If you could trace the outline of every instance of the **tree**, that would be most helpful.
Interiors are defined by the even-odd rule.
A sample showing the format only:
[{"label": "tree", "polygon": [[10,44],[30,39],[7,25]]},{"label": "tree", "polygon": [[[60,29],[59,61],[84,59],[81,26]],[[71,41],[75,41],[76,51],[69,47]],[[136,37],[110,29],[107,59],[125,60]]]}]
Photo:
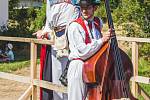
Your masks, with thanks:
[{"label": "tree", "polygon": [[[110,0],[110,4],[113,18],[113,20],[118,26],[122,26],[123,27],[123,31],[122,35],[130,37],[134,37],[149,38],[150,36],[150,2],[142,2],[145,0],[137,0]],[[144,56],[148,56],[150,51],[150,44],[146,44],[146,42],[144,45],[140,45],[140,55]],[[99,9],[96,13],[97,15],[101,15],[101,17],[106,19],[106,14],[105,7],[103,2],[101,2],[101,5]]]},{"label": "tree", "polygon": [[33,28],[30,28],[34,31],[36,31],[42,28],[43,24],[45,24],[45,22],[44,22],[46,19],[46,5],[44,2],[42,8],[38,9],[37,9],[36,13],[37,11],[37,15],[35,19],[35,20],[32,21],[32,23],[31,27]]}]

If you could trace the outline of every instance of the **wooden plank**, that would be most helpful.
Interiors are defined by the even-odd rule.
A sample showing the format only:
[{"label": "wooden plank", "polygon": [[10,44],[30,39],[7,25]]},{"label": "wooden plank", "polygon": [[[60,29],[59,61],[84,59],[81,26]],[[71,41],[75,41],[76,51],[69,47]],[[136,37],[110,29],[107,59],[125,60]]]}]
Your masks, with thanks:
[{"label": "wooden plank", "polygon": [[[0,36],[0,40],[5,41],[9,41],[24,42],[29,42],[27,43],[33,42],[39,44],[47,44],[52,45],[53,43],[53,41],[49,40],[40,39],[30,38],[14,37],[12,37]],[[140,42],[138,43],[142,42],[145,42],[150,43],[150,39],[148,38],[142,38],[128,37],[123,37],[119,36],[118,35],[117,40],[121,41],[136,42]]]},{"label": "wooden plank", "polygon": [[138,94],[139,92],[140,96],[141,94],[144,99],[145,100],[150,100],[150,97],[138,83]]},{"label": "wooden plank", "polygon": [[[136,42],[132,42],[132,56],[133,70],[133,74],[134,78],[136,76],[138,76],[138,44]],[[132,84],[132,92],[135,97],[137,97],[137,95],[138,89],[136,88],[138,88],[136,82],[133,81]]]},{"label": "wooden plank", "polygon": [[31,41],[37,44],[41,44],[54,45],[54,42],[52,40],[40,39],[31,39]]},{"label": "wooden plank", "polygon": [[10,37],[0,36],[0,40],[5,41],[10,41],[23,42],[27,42],[28,43],[33,42],[39,44],[43,44],[52,45],[55,43],[51,40],[38,39],[32,38],[28,38],[14,37]]},{"label": "wooden plank", "polygon": [[140,43],[145,42],[150,43],[150,38],[141,38],[129,37],[120,37],[122,36],[119,37],[118,35],[117,40],[122,41],[135,42],[140,42],[138,43],[142,42]]},{"label": "wooden plank", "polygon": [[22,94],[21,97],[17,100],[28,100],[32,93],[32,86],[31,86],[24,92],[23,96]]},{"label": "wooden plank", "polygon": [[150,78],[141,76],[134,76],[136,77],[131,77],[130,81],[134,81],[139,83],[150,84]]},{"label": "wooden plank", "polygon": [[0,36],[0,40],[6,41],[10,41],[23,42],[30,42],[31,40],[31,38],[26,38],[16,37],[12,37]]},{"label": "wooden plank", "polygon": [[[0,78],[11,80],[24,83],[30,83],[31,81],[32,80],[28,77],[16,75],[8,73],[0,72]],[[40,86],[44,88],[47,87],[52,90],[53,90],[53,89],[57,91],[57,87],[58,88],[61,88],[61,90],[58,90],[59,92],[63,92],[67,93],[65,91],[67,90],[66,87],[62,87],[58,85],[54,84],[53,86],[53,83],[44,81],[38,81],[38,79],[34,79],[33,85],[35,85]],[[136,77],[131,77],[130,81],[134,81],[139,83],[150,84],[150,78],[141,76],[134,76]],[[54,88],[56,85],[56,89]]]},{"label": "wooden plank", "polygon": [[31,81],[32,80],[28,77],[16,75],[8,73],[0,72],[0,78],[11,80],[24,83],[30,83]]},{"label": "wooden plank", "polygon": [[[34,80],[32,79],[37,79],[37,65],[36,67],[37,63],[37,60],[36,62],[37,58],[37,45],[35,43],[31,42],[31,59],[30,57],[31,63],[31,79]],[[34,85],[32,81],[31,86],[32,84],[32,100],[37,100],[37,86]]]},{"label": "wooden plank", "polygon": [[67,93],[67,87],[65,87],[61,85],[54,84],[50,82],[36,79],[34,79],[33,82],[34,85],[48,89],[53,90],[58,92]]}]

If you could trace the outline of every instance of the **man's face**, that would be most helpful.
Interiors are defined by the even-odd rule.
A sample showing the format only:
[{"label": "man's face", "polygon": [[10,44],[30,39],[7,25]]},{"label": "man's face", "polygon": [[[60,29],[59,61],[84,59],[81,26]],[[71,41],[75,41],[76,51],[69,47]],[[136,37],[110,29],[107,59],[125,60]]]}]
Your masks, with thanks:
[{"label": "man's face", "polygon": [[81,7],[81,12],[83,17],[87,20],[91,19],[91,17],[92,19],[94,15],[94,11],[95,11],[97,7],[92,5],[91,5],[87,7]]}]

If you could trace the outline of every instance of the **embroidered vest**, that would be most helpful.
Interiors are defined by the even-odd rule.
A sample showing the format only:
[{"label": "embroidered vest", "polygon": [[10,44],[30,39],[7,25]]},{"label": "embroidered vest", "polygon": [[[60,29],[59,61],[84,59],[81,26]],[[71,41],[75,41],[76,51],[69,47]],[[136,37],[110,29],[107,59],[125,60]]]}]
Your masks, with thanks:
[{"label": "embroidered vest", "polygon": [[[73,22],[76,22],[82,26],[85,32],[85,42],[86,44],[91,43],[91,41],[88,30],[87,30],[86,26],[82,17],[81,17],[77,19]],[[94,17],[94,22],[95,28],[99,31],[100,35],[101,36],[102,36],[101,31],[100,23],[100,19],[98,17]]]}]

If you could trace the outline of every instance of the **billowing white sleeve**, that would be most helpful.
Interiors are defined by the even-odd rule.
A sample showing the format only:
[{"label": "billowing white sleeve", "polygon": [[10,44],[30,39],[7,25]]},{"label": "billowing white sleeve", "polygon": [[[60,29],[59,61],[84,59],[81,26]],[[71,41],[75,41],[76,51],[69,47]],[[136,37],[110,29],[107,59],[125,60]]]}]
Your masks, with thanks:
[{"label": "billowing white sleeve", "polygon": [[47,0],[46,9],[46,22],[42,33],[49,32],[53,31],[52,30],[49,25],[48,15],[50,18],[50,2],[51,1]]},{"label": "billowing white sleeve", "polygon": [[[56,20],[53,20],[53,16],[55,17],[57,17],[52,14],[52,6],[54,6],[50,3],[52,3],[51,0],[47,0],[46,9],[46,22],[42,32],[42,34],[47,33],[52,33],[53,32],[54,22]],[[55,12],[55,11],[54,10],[54,12]],[[49,34],[49,36],[50,36],[50,35]]]},{"label": "billowing white sleeve", "polygon": [[52,32],[52,30],[49,26],[49,21],[48,23],[47,19],[44,27],[42,33],[48,32]]},{"label": "billowing white sleeve", "polygon": [[74,22],[73,23],[72,22],[68,28],[68,33],[69,45],[71,53],[76,54],[74,53],[78,54],[74,56],[77,57],[79,57],[84,60],[90,57],[99,50],[103,43],[101,39],[95,40],[97,39],[93,39],[91,43],[85,44],[85,31],[83,29],[78,23]]}]

